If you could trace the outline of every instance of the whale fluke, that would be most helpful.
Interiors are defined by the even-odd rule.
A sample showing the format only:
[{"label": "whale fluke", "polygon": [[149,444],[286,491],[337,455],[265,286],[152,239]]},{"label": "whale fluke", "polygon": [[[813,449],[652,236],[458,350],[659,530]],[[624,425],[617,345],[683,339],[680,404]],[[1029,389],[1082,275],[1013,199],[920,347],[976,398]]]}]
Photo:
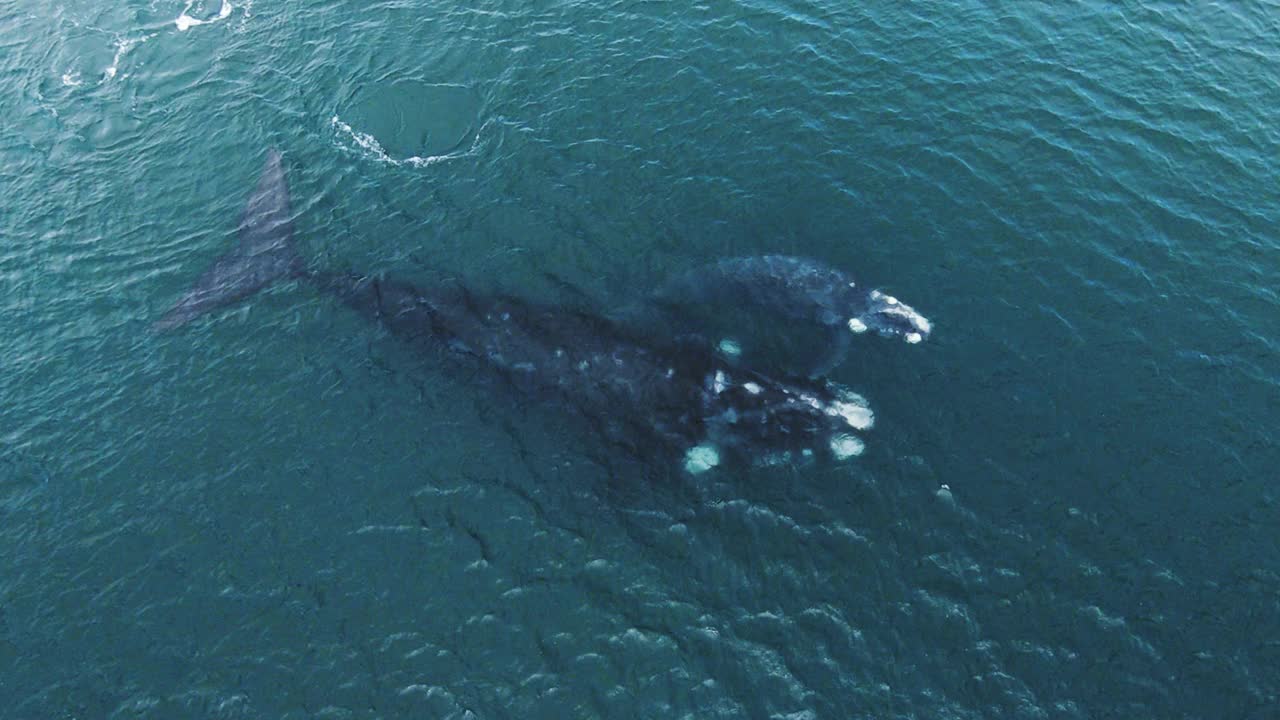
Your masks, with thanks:
[{"label": "whale fluke", "polygon": [[153,329],[159,331],[177,328],[202,315],[233,304],[284,278],[299,276],[305,271],[293,240],[292,211],[280,152],[270,149],[256,188],[246,202],[239,225],[237,246],[214,262],[168,312],[153,324]]}]

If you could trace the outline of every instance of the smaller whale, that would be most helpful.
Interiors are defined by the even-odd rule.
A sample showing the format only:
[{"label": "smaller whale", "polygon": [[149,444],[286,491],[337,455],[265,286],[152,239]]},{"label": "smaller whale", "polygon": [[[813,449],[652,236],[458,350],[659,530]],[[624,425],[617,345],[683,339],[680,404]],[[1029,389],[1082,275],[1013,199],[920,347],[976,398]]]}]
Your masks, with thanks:
[{"label": "smaller whale", "polygon": [[847,273],[810,258],[779,255],[763,255],[725,259],[682,274],[652,293],[648,302],[667,318],[684,319],[696,306],[707,305],[764,311],[779,318],[819,328],[827,335],[824,350],[812,362],[809,374],[814,377],[827,373],[844,359],[851,335],[869,332],[915,344],[929,338],[933,325],[920,313],[891,295],[857,282]]}]

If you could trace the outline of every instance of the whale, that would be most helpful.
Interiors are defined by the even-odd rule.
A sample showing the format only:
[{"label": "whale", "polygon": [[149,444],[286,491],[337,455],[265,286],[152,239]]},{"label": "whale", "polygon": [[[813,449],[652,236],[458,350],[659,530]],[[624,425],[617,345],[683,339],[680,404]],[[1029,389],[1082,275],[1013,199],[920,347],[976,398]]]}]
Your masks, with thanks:
[{"label": "whale", "polygon": [[[923,342],[932,333],[932,323],[922,314],[889,293],[855,280],[850,274],[812,258],[772,254],[723,259],[682,273],[650,293],[646,300],[648,311],[632,312],[632,316],[656,315],[663,322],[675,322],[686,327],[696,326],[691,310],[707,306],[751,310],[772,319],[799,323],[820,329],[825,335],[824,347],[816,358],[800,359],[810,376],[825,375],[844,360],[852,336],[868,332],[912,344]],[[641,322],[653,323],[655,318],[649,317]],[[726,346],[735,349],[736,341]]]},{"label": "whale", "polygon": [[294,218],[282,154],[272,148],[240,217],[236,246],[214,261],[153,325],[156,332],[171,332],[245,300],[280,281],[294,280],[349,309],[409,347],[438,356],[442,350],[450,365],[469,377],[480,371],[495,379],[509,401],[550,403],[635,457],[672,464],[694,475],[722,465],[769,464],[792,461],[842,461],[861,454],[866,446],[860,434],[874,427],[874,414],[864,397],[829,379],[771,375],[729,362],[713,343],[691,334],[674,337],[638,331],[590,309],[529,300],[513,294],[477,291],[458,280],[420,285],[380,273],[360,273],[308,267],[299,254],[294,235]]}]

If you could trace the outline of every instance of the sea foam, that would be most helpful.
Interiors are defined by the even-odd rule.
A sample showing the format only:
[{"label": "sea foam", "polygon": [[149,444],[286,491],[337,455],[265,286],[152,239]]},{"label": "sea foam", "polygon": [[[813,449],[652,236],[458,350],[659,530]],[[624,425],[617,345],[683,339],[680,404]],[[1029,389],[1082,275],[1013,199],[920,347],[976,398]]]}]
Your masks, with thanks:
[{"label": "sea foam", "polygon": [[215,17],[207,19],[200,19],[191,17],[188,13],[194,4],[194,0],[188,0],[180,16],[174,20],[176,26],[179,31],[186,31],[192,27],[222,20],[230,16],[232,10],[232,6],[229,0],[223,0],[218,13]]}]

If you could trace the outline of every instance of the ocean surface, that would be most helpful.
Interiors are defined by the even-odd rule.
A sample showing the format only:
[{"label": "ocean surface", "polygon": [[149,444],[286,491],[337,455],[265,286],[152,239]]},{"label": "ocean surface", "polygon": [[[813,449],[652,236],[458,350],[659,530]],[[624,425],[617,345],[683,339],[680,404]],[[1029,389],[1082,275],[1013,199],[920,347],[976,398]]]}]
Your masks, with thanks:
[{"label": "ocean surface", "polygon": [[[692,2],[524,0],[343,2],[6,0],[0,17],[0,718],[167,718],[788,718],[1018,719],[1280,718],[1280,3],[752,0]],[[560,408],[523,402],[420,355],[302,283],[286,283],[172,333],[150,326],[236,238],[237,219],[270,147],[285,154],[301,251],[312,266],[382,273],[426,284],[444,277],[544,301],[621,308],[677,274],[725,257],[777,252],[816,258],[897,295],[934,321],[933,336],[918,346],[861,336],[833,377],[868,397],[878,417],[862,456],[845,464],[714,470],[696,477],[612,458]]]}]

